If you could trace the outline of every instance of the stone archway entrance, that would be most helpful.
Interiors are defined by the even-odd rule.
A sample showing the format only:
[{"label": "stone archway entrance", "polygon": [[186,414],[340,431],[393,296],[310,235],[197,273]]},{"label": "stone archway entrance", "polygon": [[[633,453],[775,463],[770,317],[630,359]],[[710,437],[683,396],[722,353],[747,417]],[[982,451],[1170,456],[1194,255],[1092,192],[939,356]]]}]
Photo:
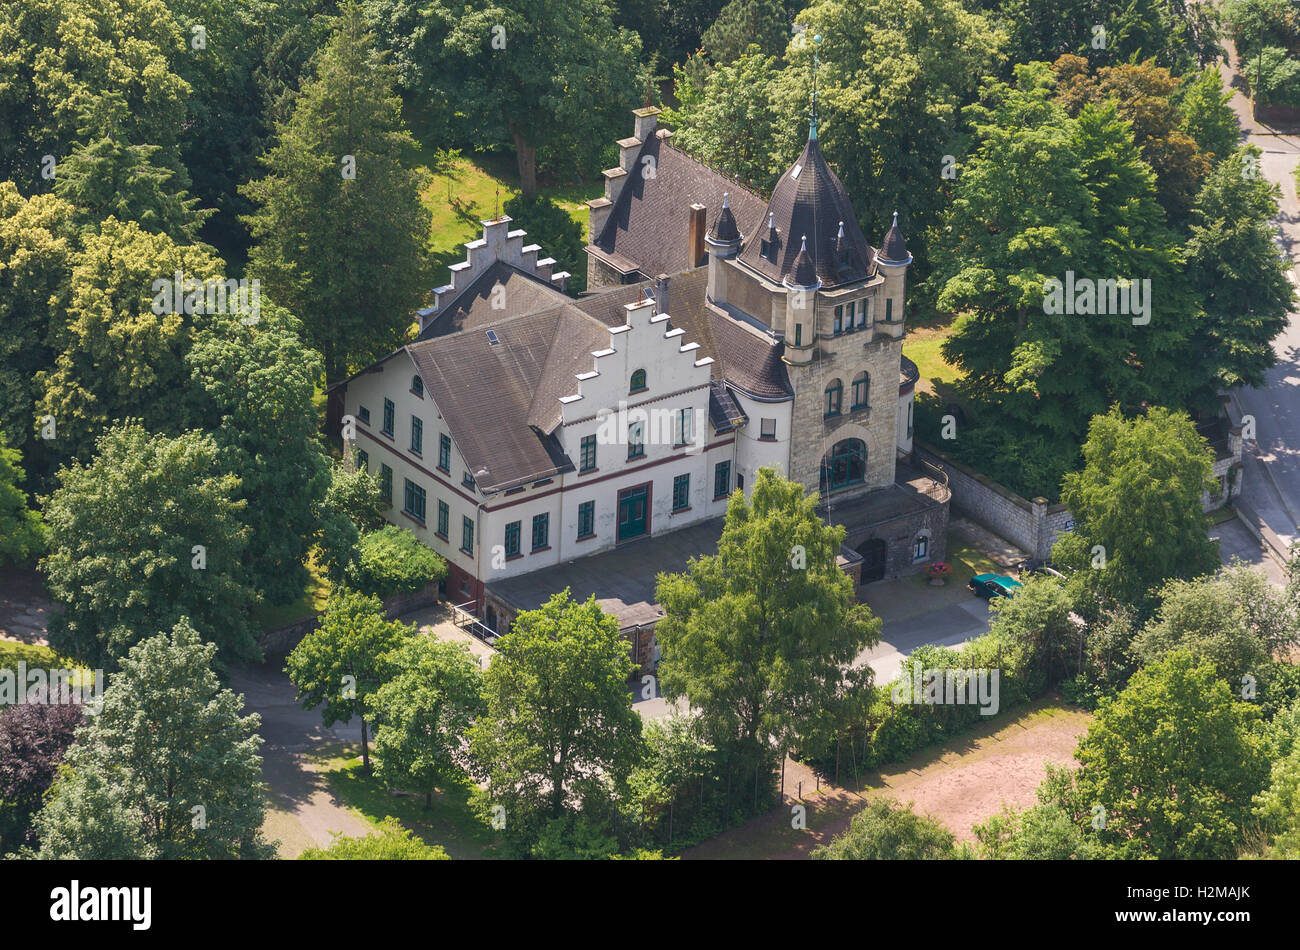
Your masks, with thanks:
[{"label": "stone archway entrance", "polygon": [[863,558],[860,583],[864,584],[885,578],[888,548],[886,540],[875,538],[865,541],[855,549]]}]

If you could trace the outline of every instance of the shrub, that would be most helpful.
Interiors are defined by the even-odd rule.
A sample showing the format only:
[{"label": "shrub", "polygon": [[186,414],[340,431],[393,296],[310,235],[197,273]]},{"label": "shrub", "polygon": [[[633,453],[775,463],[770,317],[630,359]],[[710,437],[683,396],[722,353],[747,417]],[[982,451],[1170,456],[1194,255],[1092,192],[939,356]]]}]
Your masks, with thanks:
[{"label": "shrub", "polygon": [[442,558],[419,541],[412,532],[389,524],[378,530],[364,534],[358,543],[355,558],[346,571],[348,582],[363,593],[383,598],[416,592],[446,575],[447,565]]}]

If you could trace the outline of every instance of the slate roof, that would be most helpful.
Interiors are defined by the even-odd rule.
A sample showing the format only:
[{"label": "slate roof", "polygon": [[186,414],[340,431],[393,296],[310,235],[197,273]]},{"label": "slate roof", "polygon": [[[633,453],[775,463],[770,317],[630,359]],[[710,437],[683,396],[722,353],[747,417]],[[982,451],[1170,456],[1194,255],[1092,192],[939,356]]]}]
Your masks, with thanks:
[{"label": "slate roof", "polygon": [[[697,263],[689,259],[688,236],[690,206],[695,203],[706,205],[706,227],[721,215],[724,192],[728,193],[736,227],[743,236],[753,234],[764,214],[764,199],[672,146],[656,132],[648,137],[638,153],[622,189],[600,234],[594,237],[591,247],[622,271],[637,270],[648,278],[664,273],[675,274]],[[642,174],[646,157],[653,157],[654,178]]]},{"label": "slate roof", "polygon": [[[545,307],[557,305],[571,299],[545,280],[498,260],[486,270],[424,328],[417,339],[424,340],[472,329],[482,328],[509,318],[516,314],[534,312]],[[498,283],[502,285],[505,309],[493,309],[494,289]]]},{"label": "slate roof", "polygon": [[[807,252],[824,287],[829,288],[867,278],[873,265],[874,253],[861,230],[851,203],[841,182],[827,164],[816,140],[810,140],[794,165],[782,175],[774,189],[767,210],[776,233],[769,232],[768,217],[764,217],[760,233],[748,234],[739,261],[778,284],[794,273],[803,237],[807,238]],[[844,237],[837,251],[837,239],[841,222],[844,228]]]},{"label": "slate roof", "polygon": [[892,224],[883,244],[879,258],[882,261],[890,263],[910,263],[912,258],[906,247],[904,237],[898,225],[898,213],[894,212]]},{"label": "slate roof", "polygon": [[546,478],[575,467],[552,434],[560,408],[555,399],[578,389],[572,374],[592,368],[590,352],[608,345],[608,330],[604,325],[566,303],[497,323],[492,329],[499,342],[493,345],[484,329],[477,328],[410,344],[406,348],[449,427],[479,489],[490,492]]}]

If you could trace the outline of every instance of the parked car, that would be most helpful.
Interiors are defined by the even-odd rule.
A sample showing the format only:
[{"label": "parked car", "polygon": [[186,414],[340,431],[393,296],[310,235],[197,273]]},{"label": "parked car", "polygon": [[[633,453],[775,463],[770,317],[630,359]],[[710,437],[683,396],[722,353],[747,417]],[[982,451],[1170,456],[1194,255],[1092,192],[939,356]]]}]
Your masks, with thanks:
[{"label": "parked car", "polygon": [[974,575],[968,585],[975,595],[983,599],[988,600],[995,596],[1011,598],[1024,584],[1008,576],[989,573]]}]

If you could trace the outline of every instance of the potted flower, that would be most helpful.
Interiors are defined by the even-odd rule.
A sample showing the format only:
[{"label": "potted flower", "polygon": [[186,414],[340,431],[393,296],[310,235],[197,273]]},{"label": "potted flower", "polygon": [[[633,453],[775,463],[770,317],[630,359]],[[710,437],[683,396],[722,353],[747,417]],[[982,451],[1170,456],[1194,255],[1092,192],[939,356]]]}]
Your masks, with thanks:
[{"label": "potted flower", "polygon": [[947,575],[951,573],[952,569],[948,563],[943,561],[938,561],[929,565],[927,572],[931,586],[943,586]]}]

